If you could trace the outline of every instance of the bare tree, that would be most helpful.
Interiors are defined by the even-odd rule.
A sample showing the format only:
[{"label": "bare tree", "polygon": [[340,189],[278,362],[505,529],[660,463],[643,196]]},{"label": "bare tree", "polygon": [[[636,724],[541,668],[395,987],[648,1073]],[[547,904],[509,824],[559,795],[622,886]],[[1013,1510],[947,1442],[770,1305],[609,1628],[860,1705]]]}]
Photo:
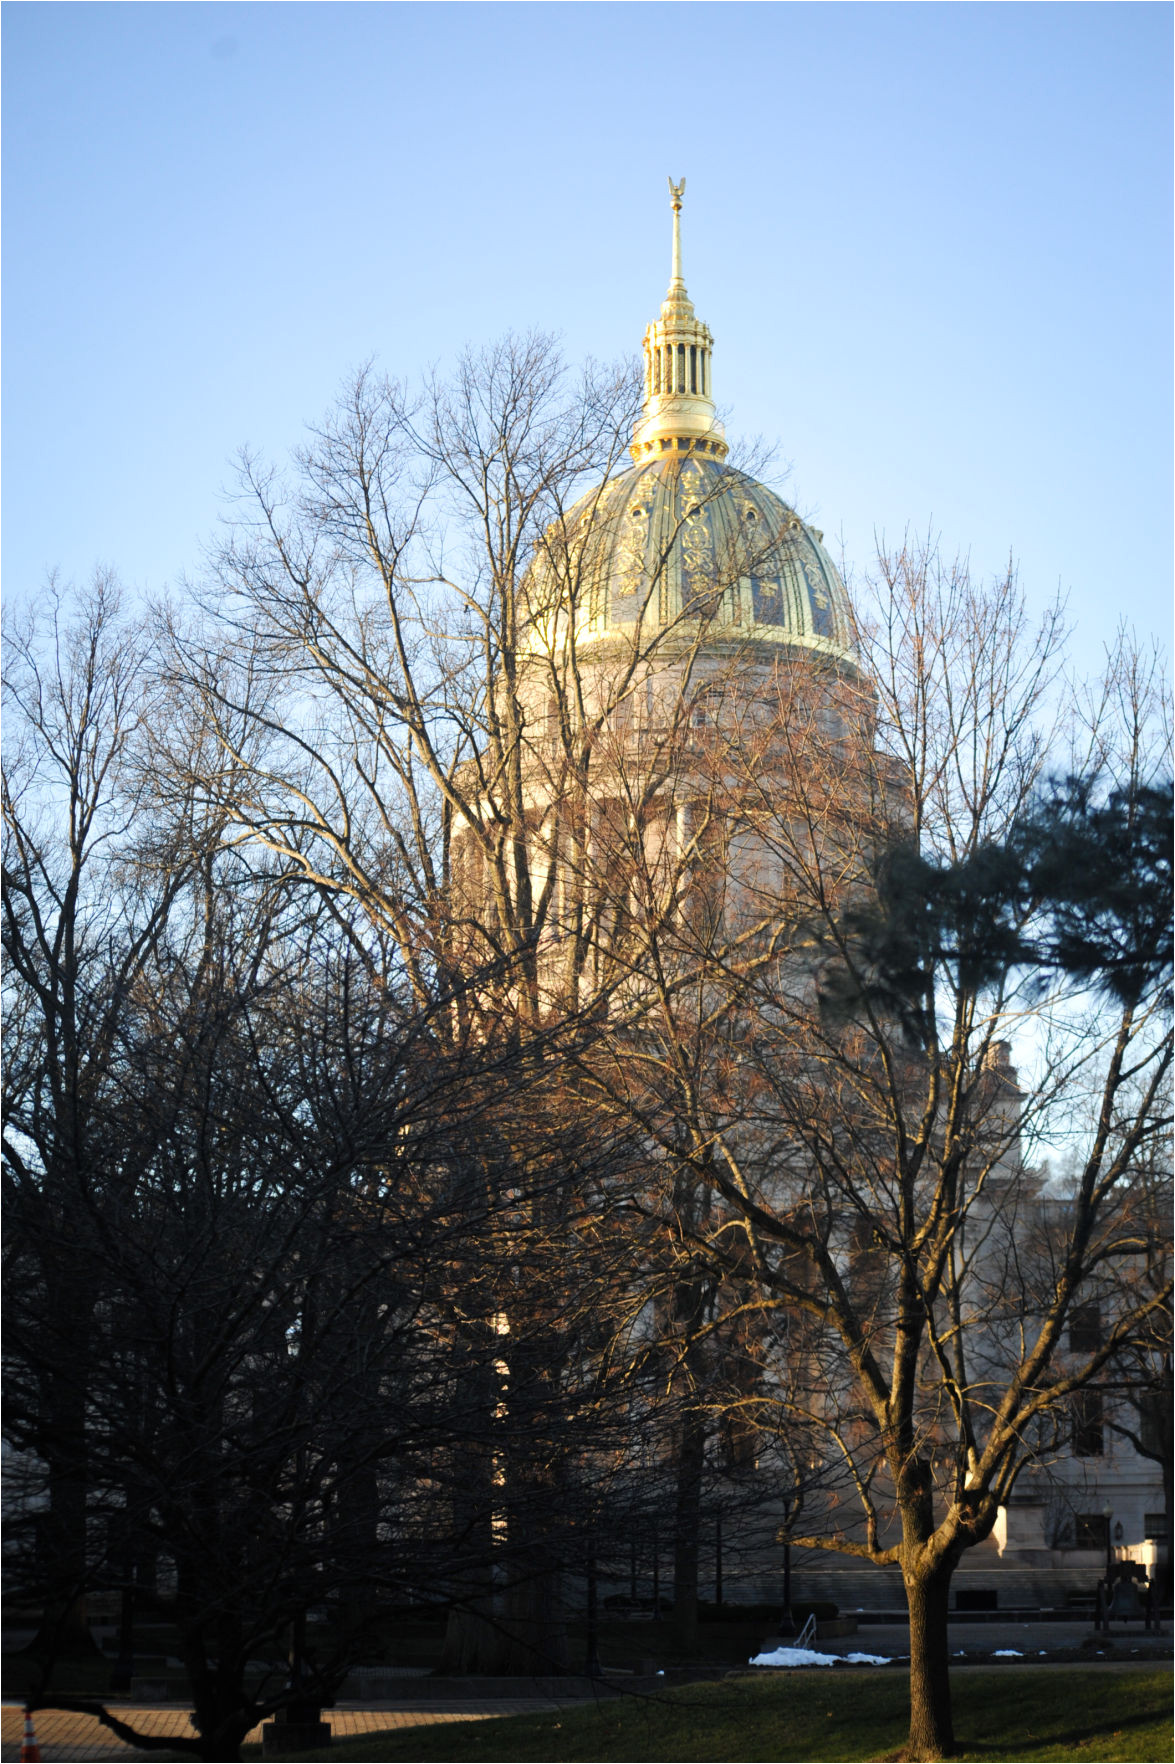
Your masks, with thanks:
[{"label": "bare tree", "polygon": [[[631,819],[664,821],[701,657],[723,593],[775,539],[739,542],[713,582],[676,617],[660,616],[661,588],[688,514],[662,536],[636,599],[630,639],[602,655],[593,638],[601,550],[618,537],[608,490],[624,457],[637,398],[630,375],[590,369],[573,385],[548,340],[527,337],[463,359],[452,384],[431,383],[417,396],[365,372],[304,449],[288,482],[246,459],[240,516],[214,564],[209,625],[175,633],[175,669],[219,744],[232,784],[231,804],[222,802],[222,764],[210,767],[204,786],[239,838],[267,851],[286,876],[318,893],[362,952],[375,936],[447,1047],[509,1048],[531,1114],[486,1123],[493,1183],[520,1193],[494,1261],[514,1266],[559,1255],[569,1271],[584,1248],[574,1221],[612,1207],[602,1188],[589,1203],[576,1160],[535,1160],[537,1122],[567,1122],[558,1077],[569,1048],[588,1040],[631,974],[627,914],[610,868]],[[501,1328],[530,1373],[510,1378],[508,1397],[482,1379],[486,1438],[502,1403],[517,1410],[516,1438],[535,1432],[521,1404],[570,1407],[568,1380],[578,1364],[552,1311],[483,1278],[462,1295],[474,1363]],[[496,1496],[493,1453],[484,1452],[468,1511],[487,1540]],[[530,1627],[550,1644],[555,1626],[536,1606]],[[449,1655],[470,1664],[477,1650],[458,1632]],[[531,1340],[541,1316],[552,1316],[545,1350]],[[490,1658],[498,1647],[484,1626],[469,1621]],[[660,906],[672,913],[678,885],[669,875]],[[530,1475],[516,1452],[512,1472],[520,1488]]]},{"label": "bare tree", "polygon": [[1175,1418],[1172,1386],[1173,1352],[1171,1275],[1172,1261],[1172,1181],[1169,1143],[1156,1138],[1147,1146],[1131,1176],[1122,1204],[1130,1211],[1138,1241],[1146,1246],[1131,1263],[1125,1294],[1111,1281],[1105,1294],[1106,1316],[1115,1318],[1149,1286],[1160,1302],[1143,1327],[1129,1337],[1116,1361],[1106,1367],[1100,1380],[1107,1392],[1106,1428],[1126,1440],[1142,1460],[1156,1465],[1162,1480],[1165,1541],[1157,1566],[1160,1599],[1169,1599],[1172,1581],[1171,1537],[1175,1516]]},{"label": "bare tree", "polygon": [[[36,1645],[45,1699],[54,1664],[80,1646],[85,1593],[118,1589],[179,1628],[204,1756],[226,1757],[259,1715],[298,1698],[283,1669],[256,1683],[256,1662],[281,1653],[287,1629],[328,1596],[356,1609],[319,1642],[311,1688],[326,1691],[370,1629],[373,1601],[455,1582],[459,1557],[432,1486],[432,1459],[485,1446],[485,1414],[473,1419],[451,1345],[462,1292],[494,1252],[504,1193],[467,1184],[468,1142],[526,1088],[505,1036],[455,1032],[451,997],[421,1003],[379,924],[342,922],[339,905],[291,886],[280,864],[249,865],[222,833],[234,802],[231,768],[259,763],[256,745],[209,749],[202,705],[166,692],[146,628],[122,617],[105,579],[76,606],[53,600],[47,625],[17,629],[8,647],[5,789],[5,987],[9,1021],[5,1100],[7,1435],[20,1451],[24,1494],[6,1563],[45,1617]],[[547,1150],[531,1146],[534,1188]]]},{"label": "bare tree", "polygon": [[[72,1468],[85,1523],[69,1566],[75,1588],[131,1591],[141,1610],[175,1626],[193,1694],[197,1756],[229,1757],[264,1714],[331,1695],[343,1671],[378,1630],[381,1605],[455,1583],[461,1563],[437,1469],[485,1446],[484,1417],[467,1399],[471,1367],[452,1350],[461,1291],[501,1243],[503,1195],[468,1184],[466,1147],[476,1127],[483,1136],[518,1074],[483,1042],[456,1066],[405,988],[374,980],[329,917],[267,875],[250,876],[228,852],[182,898],[125,1001],[101,1112],[102,1182],[91,1166],[58,1183],[59,1215],[47,1219],[34,1188],[16,1188],[6,1224],[17,1274],[7,1288],[8,1434],[25,1451],[30,1493]],[[32,1262],[68,1248],[74,1283],[91,1297],[84,1353]],[[46,1428],[42,1393],[48,1374],[80,1413],[82,1430]],[[49,1687],[53,1649],[33,1702],[62,1704]],[[307,1611],[326,1606],[329,1617],[306,1632]],[[123,1737],[139,1737],[95,1706]]]},{"label": "bare tree", "polygon": [[37,1445],[50,1466],[46,1512],[41,1522],[45,1646],[84,1642],[83,1579],[86,1483],[85,1368],[99,1288],[76,1277],[89,1221],[79,1203],[112,1180],[103,1117],[115,1086],[127,1001],[158,943],[194,859],[194,845],[174,838],[177,820],[195,832],[184,804],[151,821],[158,838],[150,864],[128,866],[129,847],[154,790],[147,755],[152,694],[151,641],[145,625],[121,612],[117,582],[101,572],[85,592],[75,595],[51,581],[34,614],[14,616],[5,633],[4,892],[4,997],[8,1031],[5,1064],[3,1150],[6,1183],[27,1223],[20,1279],[37,1282],[56,1321],[62,1354],[41,1361]]},{"label": "bare tree", "polygon": [[[1169,938],[1163,935],[1152,684],[1121,656],[1101,697],[1061,734],[1058,616],[1031,630],[1012,577],[985,593],[927,551],[883,560],[879,621],[855,662],[839,645],[740,642],[738,594],[795,539],[739,518],[724,549],[702,520],[707,472],[675,459],[657,517],[610,494],[635,400],[627,377],[593,371],[571,387],[549,343],[527,338],[484,353],[414,397],[366,372],[311,439],[288,481],[246,459],[239,517],[214,562],[201,618],[169,618],[165,718],[127,721],[133,677],[98,616],[86,663],[46,695],[36,645],[17,645],[14,684],[28,737],[6,791],[9,984],[21,1037],[5,1152],[20,1203],[15,1252],[38,1270],[19,1315],[26,1442],[58,1480],[73,1529],[51,1556],[73,1591],[94,1580],[82,1533],[97,1507],[171,1560],[204,1746],[228,1745],[293,1689],[249,1687],[247,1665],[329,1587],[366,1619],[385,1593],[428,1582],[451,1600],[450,1665],[559,1670],[568,1578],[594,1589],[600,1539],[651,1464],[674,1505],[675,1592],[684,1640],[696,1629],[699,1521],[714,1476],[751,1489],[753,1461],[776,1480],[785,1540],[902,1568],[911,1615],[911,1751],[933,1757],[952,1749],[945,1620],[951,1572],[1062,1429],[1072,1396],[1151,1344],[1169,1309],[1169,1275],[1131,1183],[1167,1122]],[[1024,1157],[1083,1098],[1090,1125],[1075,1191],[1062,1202]],[[1104,1341],[1077,1357],[1059,1349],[1075,1305],[1113,1286]],[[54,1256],[94,1271],[78,1326],[45,1306]],[[75,947],[94,962],[84,1021],[55,1001],[80,992]],[[344,1623],[316,1666],[322,1690],[347,1656]],[[1075,888],[1073,852],[1113,852]],[[622,587],[626,618],[608,627],[602,608]],[[91,855],[109,823],[109,866]]]},{"label": "bare tree", "polygon": [[[929,553],[883,559],[882,616],[861,678],[822,692],[806,659],[778,672],[777,714],[716,727],[710,776],[694,768],[694,822],[726,857],[707,866],[704,909],[648,925],[649,1009],[583,1070],[596,1098],[634,1114],[662,1148],[691,1207],[663,1207],[661,1222],[731,1295],[725,1313],[758,1312],[775,1339],[759,1401],[819,1445],[820,1475],[784,1540],[901,1568],[911,1615],[911,1756],[943,1756],[952,1750],[946,1621],[949,1580],[963,1552],[989,1535],[1001,1504],[1068,1422],[1071,1399],[1131,1343],[1149,1338],[1169,1304],[1169,1265],[1158,1273],[1129,1199],[1135,1162],[1167,1130],[1169,940],[1153,910],[1167,874],[1139,805],[1170,764],[1164,747],[1154,748],[1155,684],[1123,653],[1089,722],[1068,747],[1048,718],[1059,692],[1056,615],[1032,631],[1012,577],[986,592]],[[1092,885],[1083,906],[1058,890],[1039,838],[1050,769],[1096,777],[1149,910],[1140,918]],[[1024,1150],[1084,1103],[1092,1123],[1074,1192],[1062,1205],[1024,1166]],[[1097,1349],[1075,1357],[1062,1352],[1071,1308],[1113,1276],[1113,1319]],[[1071,936],[1079,907],[1124,945],[1141,924],[1144,947],[1121,969]],[[1031,1073],[1017,1081],[1006,1047],[1031,1031]],[[691,967],[677,952],[692,927],[699,959]],[[696,1344],[715,1339],[717,1316],[694,1330]]]}]

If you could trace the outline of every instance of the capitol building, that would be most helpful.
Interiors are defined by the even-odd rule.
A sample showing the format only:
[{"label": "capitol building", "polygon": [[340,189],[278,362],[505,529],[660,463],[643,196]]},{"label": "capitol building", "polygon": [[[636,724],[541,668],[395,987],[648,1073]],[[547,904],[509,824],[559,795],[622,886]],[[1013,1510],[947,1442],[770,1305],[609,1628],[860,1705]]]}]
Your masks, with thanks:
[{"label": "capitol building", "polygon": [[[875,799],[887,786],[872,746],[872,695],[860,664],[849,596],[819,531],[805,524],[775,491],[733,465],[713,396],[713,337],[688,296],[682,270],[680,220],[684,183],[672,187],[672,270],[665,299],[644,337],[644,402],[630,441],[631,466],[595,485],[550,521],[526,577],[516,643],[518,676],[502,682],[503,724],[516,694],[525,711],[516,746],[530,832],[527,856],[534,888],[552,891],[552,911],[544,916],[547,976],[559,970],[553,951],[565,937],[593,944],[592,986],[615,946],[616,902],[626,864],[655,869],[661,896],[696,894],[699,854],[725,881],[724,931],[748,933],[756,916],[778,912],[782,854],[747,801],[771,780],[774,820],[799,749],[811,760],[820,749],[843,818],[849,794],[863,787]],[[493,881],[484,868],[484,838],[463,838],[459,826],[454,839],[455,886],[497,949]],[[552,1007],[565,1010],[576,1001],[564,994]],[[639,851],[628,836],[640,825]]]},{"label": "capitol building", "polygon": [[[732,465],[714,401],[714,338],[688,296],[681,262],[682,184],[672,184],[672,266],[666,297],[643,339],[643,405],[630,438],[631,463],[556,511],[526,575],[510,700],[523,708],[516,744],[519,790],[525,801],[527,886],[544,906],[529,981],[533,1014],[555,1021],[588,1001],[615,1021],[610,1084],[636,1120],[665,1106],[665,1092],[693,1081],[672,1063],[674,1045],[725,1076],[680,1132],[698,1169],[717,1145],[755,1202],[782,1216],[804,1191],[797,1153],[735,997],[769,999],[765,1019],[780,1023],[794,1000],[810,1011],[823,957],[807,928],[815,906],[827,923],[868,894],[878,852],[915,824],[910,773],[878,740],[878,707],[847,591],[822,539],[776,492]],[[1059,1602],[1096,1581],[1106,1546],[1141,1564],[1155,1563],[1165,1525],[1159,1472],[1110,1424],[1097,1395],[1085,1398],[1070,1441],[1055,1432],[983,1541],[965,1551],[954,1582],[961,1609]],[[761,1321],[692,1370],[699,1389],[720,1361],[724,1380],[694,1446],[716,1478],[764,1484],[755,1519],[742,1522],[741,1552],[728,1534],[728,1585],[735,1596],[770,1597],[778,1584],[780,1481],[821,1483],[811,1435],[853,1404],[820,1340]],[[1018,1081],[1006,1043],[991,1029],[977,1055],[974,1081],[984,1173],[970,1208],[969,1308],[980,1319],[971,1375],[998,1390],[1010,1338],[999,1308],[1019,1246],[1050,1231],[1051,1199],[1021,1161]],[[518,853],[494,874],[481,839],[454,834],[454,883],[477,958],[503,950],[507,924],[495,900],[519,888]],[[850,1608],[902,1605],[901,1572],[812,1551],[797,1571],[799,1593]],[[864,1288],[872,1277],[869,1227],[825,1195],[836,1265]],[[723,1229],[722,1176],[711,1193],[678,1191],[683,1234],[711,1240]],[[772,1451],[762,1417],[792,1412],[808,1409],[807,1447]],[[738,1282],[683,1323],[721,1344],[721,1304],[738,1307]],[[829,1110],[828,1136],[837,1133],[834,1104],[814,1086],[812,1110]],[[639,1024],[661,1022],[655,1054]]]}]

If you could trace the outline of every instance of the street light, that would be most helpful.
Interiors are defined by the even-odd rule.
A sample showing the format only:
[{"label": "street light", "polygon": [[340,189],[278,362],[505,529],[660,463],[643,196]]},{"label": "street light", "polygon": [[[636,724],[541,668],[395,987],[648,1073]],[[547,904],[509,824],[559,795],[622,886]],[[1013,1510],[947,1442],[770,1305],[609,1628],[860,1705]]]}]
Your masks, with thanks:
[{"label": "street light", "polygon": [[602,1678],[602,1670],[598,1648],[598,1608],[597,1569],[594,1533],[589,1533],[587,1543],[586,1578],[587,1604],[587,1644],[585,1670],[590,1679]]},{"label": "street light", "polygon": [[1113,1517],[1113,1506],[1108,1500],[1101,1511],[1105,1522],[1106,1565],[1105,1578],[1108,1592],[1111,1577],[1112,1557],[1111,1524]]},{"label": "street light", "polygon": [[779,1636],[789,1638],[796,1634],[796,1626],[791,1604],[792,1588],[792,1567],[790,1529],[798,1511],[797,1490],[792,1490],[783,1500],[784,1523],[777,1535],[783,1546],[783,1606],[778,1628]]}]

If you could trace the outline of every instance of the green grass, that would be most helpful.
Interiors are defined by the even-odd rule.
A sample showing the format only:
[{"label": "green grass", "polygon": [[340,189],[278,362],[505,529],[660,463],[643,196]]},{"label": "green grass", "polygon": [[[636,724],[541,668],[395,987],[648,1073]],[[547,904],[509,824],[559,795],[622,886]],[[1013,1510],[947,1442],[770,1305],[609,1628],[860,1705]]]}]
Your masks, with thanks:
[{"label": "green grass", "polygon": [[[323,1760],[435,1760],[514,1764],[545,1760],[789,1760],[875,1760],[900,1751],[906,1734],[907,1682],[905,1673],[828,1669],[815,1673],[744,1677],[682,1688],[652,1699],[628,1698],[551,1713],[403,1730],[338,1743],[331,1751],[304,1755]],[[1166,1672],[1047,1669],[957,1673],[953,1679],[954,1717],[961,1758],[995,1764],[1005,1761],[1128,1761],[1132,1764],[1163,1764],[1172,1756],[1171,1681]]]}]

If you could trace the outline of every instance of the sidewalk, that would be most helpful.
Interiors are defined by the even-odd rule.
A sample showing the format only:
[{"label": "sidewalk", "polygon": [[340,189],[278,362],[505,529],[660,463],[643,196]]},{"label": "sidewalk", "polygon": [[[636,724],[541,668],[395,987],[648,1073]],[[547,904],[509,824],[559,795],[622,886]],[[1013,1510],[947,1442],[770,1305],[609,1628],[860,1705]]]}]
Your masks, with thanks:
[{"label": "sidewalk", "polygon": [[[323,1712],[337,1738],[351,1737],[374,1731],[554,1710],[585,1699],[577,1698],[530,1697],[419,1704],[407,1708],[337,1707]],[[43,1760],[69,1764],[94,1761],[150,1759],[157,1753],[129,1748],[91,1717],[47,1709],[34,1715],[35,1729]],[[129,1709],[119,1706],[115,1713],[153,1736],[189,1737],[193,1733],[186,1709],[157,1706]],[[18,1761],[23,1727],[23,1707],[5,1702],[1,1711],[0,1760]],[[247,1737],[260,1744],[260,1726]]]},{"label": "sidewalk", "polygon": [[[996,1620],[969,1622],[952,1617],[948,1632],[952,1662],[983,1661],[997,1655],[1002,1659],[1022,1657],[1027,1664],[1055,1660],[1071,1663],[1091,1658],[1093,1646],[1081,1647],[1092,1639],[1104,1647],[1104,1638],[1095,1636],[1093,1622]],[[907,1622],[879,1623],[861,1623],[855,1635],[816,1640],[810,1644],[816,1652],[841,1656],[859,1652],[905,1661],[910,1650]],[[1172,1637],[1170,1625],[1158,1632],[1148,1632],[1139,1624],[1113,1626],[1106,1657],[1128,1660],[1133,1657],[1169,1660],[1172,1656]]]}]

